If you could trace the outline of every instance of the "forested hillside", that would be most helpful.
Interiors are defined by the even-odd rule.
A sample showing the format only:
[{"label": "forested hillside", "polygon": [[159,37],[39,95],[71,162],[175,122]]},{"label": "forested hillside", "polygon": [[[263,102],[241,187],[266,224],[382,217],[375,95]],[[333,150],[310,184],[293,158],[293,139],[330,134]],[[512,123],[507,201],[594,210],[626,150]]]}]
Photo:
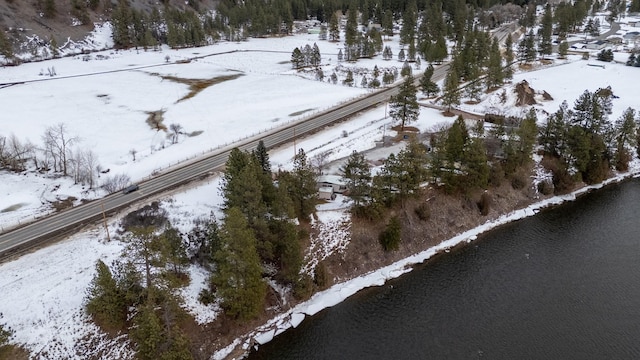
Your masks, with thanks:
[{"label": "forested hillside", "polygon": [[[293,21],[314,19],[337,26],[337,14],[347,14],[349,9],[357,9],[360,15],[358,22],[364,25],[381,24],[388,32],[393,31],[393,20],[416,24],[420,14],[430,21],[421,21],[420,41],[423,45],[427,26],[436,26],[437,32],[429,35],[451,35],[458,32],[471,14],[477,14],[483,26],[495,26],[504,21],[521,17],[522,7],[530,1],[514,1],[503,7],[505,0],[413,1],[399,1],[370,0],[358,1],[336,0],[329,1],[315,0],[278,0],[238,2],[231,0],[196,0],[184,1],[170,0],[154,1],[132,0],[38,0],[32,1],[0,0],[0,54],[16,63],[15,55],[30,54],[34,56],[20,56],[21,60],[54,57],[59,54],[55,49],[64,45],[67,40],[81,41],[94,28],[94,24],[108,22],[112,23],[114,47],[118,48],[139,47],[150,47],[168,43],[171,47],[199,46],[211,43],[220,39],[235,40],[257,37],[288,34],[294,31]],[[43,55],[36,49],[44,47],[52,49]],[[354,36],[353,32],[347,32],[347,40]]]}]

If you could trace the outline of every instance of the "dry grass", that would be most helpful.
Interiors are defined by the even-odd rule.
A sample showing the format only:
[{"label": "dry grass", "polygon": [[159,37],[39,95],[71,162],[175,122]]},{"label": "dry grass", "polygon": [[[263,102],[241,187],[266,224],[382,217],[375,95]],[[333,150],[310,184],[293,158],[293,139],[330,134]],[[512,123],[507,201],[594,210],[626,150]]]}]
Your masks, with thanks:
[{"label": "dry grass", "polygon": [[178,102],[186,100],[191,98],[195,96],[202,91],[211,86],[227,81],[233,80],[238,78],[244,74],[234,74],[232,75],[228,75],[220,76],[209,79],[192,79],[182,78],[174,76],[164,75],[161,76],[162,79],[188,85],[190,92],[186,95],[177,101]]},{"label": "dry grass", "polygon": [[167,127],[163,124],[164,118],[163,119],[164,110],[160,110],[156,111],[146,112],[148,115],[146,122],[153,130],[160,131],[167,131]]},{"label": "dry grass", "polygon": [[22,347],[15,345],[8,345],[0,347],[0,360],[26,360],[30,358],[30,354],[28,350]]}]

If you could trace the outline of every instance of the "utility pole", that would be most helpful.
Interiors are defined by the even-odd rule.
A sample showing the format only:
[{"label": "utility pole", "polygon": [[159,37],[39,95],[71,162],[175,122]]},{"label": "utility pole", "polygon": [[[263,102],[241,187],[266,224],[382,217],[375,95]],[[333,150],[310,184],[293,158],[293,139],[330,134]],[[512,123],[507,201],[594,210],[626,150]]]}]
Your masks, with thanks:
[{"label": "utility pole", "polygon": [[104,204],[102,200],[101,202],[101,206],[103,218],[103,222],[106,232],[108,241],[110,242],[110,237],[109,230],[107,225],[106,216],[104,208]]}]

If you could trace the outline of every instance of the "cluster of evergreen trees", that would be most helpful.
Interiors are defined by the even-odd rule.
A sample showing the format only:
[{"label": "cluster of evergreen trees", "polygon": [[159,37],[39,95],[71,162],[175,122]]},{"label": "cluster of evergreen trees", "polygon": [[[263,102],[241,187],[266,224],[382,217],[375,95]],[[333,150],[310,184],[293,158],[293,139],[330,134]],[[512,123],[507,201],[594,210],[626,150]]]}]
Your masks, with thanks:
[{"label": "cluster of evergreen trees", "polygon": [[87,292],[86,310],[93,317],[97,324],[108,330],[127,330],[130,338],[135,346],[137,357],[141,359],[188,359],[192,358],[189,340],[185,334],[183,324],[186,314],[180,306],[181,301],[176,294],[175,290],[185,284],[188,278],[185,268],[189,261],[182,235],[173,227],[168,222],[156,208],[148,206],[142,223],[129,227],[124,239],[126,244],[125,257],[121,260],[115,262],[111,268],[99,259],[96,265],[96,273]]},{"label": "cluster of evergreen trees", "polygon": [[[349,194],[354,201],[353,211],[355,215],[376,221],[385,217],[388,208],[404,204],[404,200],[421,195],[420,187],[431,183],[447,193],[469,195],[479,190],[501,185],[506,178],[514,189],[521,189],[529,184],[528,174],[534,149],[538,144],[544,157],[542,164],[552,173],[552,182],[541,182],[537,191],[547,194],[554,192],[563,193],[570,191],[579,182],[590,184],[600,182],[610,175],[610,170],[626,171],[635,151],[640,157],[640,118],[632,108],[627,109],[619,119],[612,123],[608,120],[613,96],[610,87],[593,92],[585,91],[576,101],[572,109],[565,103],[538,129],[536,112],[533,108],[523,119],[512,118],[508,119],[500,118],[486,131],[481,120],[472,128],[459,116],[449,128],[443,128],[431,134],[429,153],[424,145],[414,140],[410,141],[405,149],[397,154],[392,154],[385,160],[382,169],[373,177],[367,162],[361,154],[354,151],[341,170],[348,184]],[[378,239],[385,250],[395,250],[400,240],[401,228],[397,219],[392,218]],[[486,215],[490,201],[489,195],[483,195],[483,200],[478,204],[480,212]],[[416,215],[423,220],[428,219],[429,209],[423,205],[415,209]]]},{"label": "cluster of evergreen trees", "polygon": [[301,48],[296,47],[292,53],[291,59],[292,67],[297,70],[301,69],[301,68],[310,66],[314,67],[318,67],[321,62],[321,55],[318,47],[315,42],[312,47],[308,44]]},{"label": "cluster of evergreen trees", "polygon": [[116,48],[142,47],[146,48],[158,46],[163,43],[175,48],[180,47],[190,47],[201,46],[219,38],[220,32],[220,27],[216,25],[212,16],[208,13],[199,14],[192,9],[181,10],[167,6],[161,9],[154,7],[150,13],[136,9],[126,0],[121,0],[110,10],[113,32],[112,37]]},{"label": "cluster of evergreen trees", "polygon": [[270,278],[292,288],[294,296],[305,298],[314,288],[314,279],[301,273],[303,254],[301,242],[308,236],[303,227],[299,227],[294,219],[306,223],[315,209],[316,197],[316,172],[302,149],[295,155],[293,171],[278,171],[275,182],[265,145],[261,142],[251,153],[233,149],[229,156],[221,190],[225,200],[223,205],[224,219],[219,224],[213,217],[199,223],[189,234],[181,234],[169,224],[162,210],[153,204],[125,219],[126,256],[111,267],[100,261],[96,264],[96,274],[88,290],[86,309],[98,324],[110,330],[126,330],[135,346],[138,358],[145,359],[174,358],[191,359],[198,349],[192,349],[183,329],[185,314],[176,295],[176,289],[189,282],[184,268],[192,260],[211,271],[210,287],[199,296],[204,304],[218,300],[229,318],[239,321],[253,319],[264,311],[268,287],[266,279]]},{"label": "cluster of evergreen trees", "polygon": [[569,109],[566,102],[561,105],[557,112],[551,115],[541,130],[540,141],[546,155],[550,159],[549,166],[554,172],[554,184],[558,190],[563,191],[568,189],[577,181],[583,181],[589,184],[600,182],[608,176],[611,168],[622,171],[626,171],[631,158],[633,149],[637,147],[638,135],[637,131],[640,120],[633,109],[627,109],[620,118],[612,123],[608,118],[611,113],[613,93],[609,87],[592,92],[586,91],[575,101],[573,108]]},{"label": "cluster of evergreen trees", "polygon": [[626,64],[627,66],[640,67],[640,56],[639,56],[634,52],[632,52],[629,56],[628,61],[627,59]]}]

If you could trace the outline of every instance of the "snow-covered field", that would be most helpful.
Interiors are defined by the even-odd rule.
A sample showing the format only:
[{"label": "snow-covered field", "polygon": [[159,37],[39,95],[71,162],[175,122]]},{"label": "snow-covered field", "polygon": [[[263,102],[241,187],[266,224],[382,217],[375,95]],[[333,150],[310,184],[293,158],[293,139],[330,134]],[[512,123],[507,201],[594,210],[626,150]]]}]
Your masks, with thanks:
[{"label": "snow-covered field", "polygon": [[[0,83],[37,80],[41,81],[0,88],[3,128],[0,135],[12,135],[39,145],[45,127],[64,122],[70,134],[80,137],[79,147],[91,149],[96,153],[103,168],[109,168],[111,173],[126,173],[135,181],[148,176],[151,172],[247,136],[303,117],[370,90],[320,82],[299,75],[290,69],[291,49],[316,42],[321,50],[326,75],[337,65],[337,44],[318,40],[316,35],[299,35],[276,39],[254,39],[241,43],[222,43],[204,48],[155,52],[131,51],[101,53],[109,59],[84,61],[79,56],[0,69]],[[22,344],[41,359],[82,358],[90,349],[104,358],[123,358],[132,352],[128,347],[100,340],[105,335],[87,321],[82,304],[97,258],[109,263],[118,257],[123,247],[119,241],[106,242],[104,229],[94,229],[0,266],[0,320],[15,330],[14,342]],[[536,107],[553,113],[564,99],[571,104],[584,91],[611,86],[615,95],[613,121],[629,106],[639,108],[631,90],[640,69],[607,63],[605,68],[593,67],[575,57],[569,63],[517,74],[513,83],[525,79],[537,90],[545,90],[555,98]],[[438,246],[361,278],[331,288],[274,320],[255,335],[260,344],[288,326],[296,326],[304,317],[336,303],[364,287],[378,285],[407,271],[407,267],[457,243],[473,240],[477,234],[500,224],[530,215],[550,203],[571,200],[570,195],[549,200],[464,233]],[[46,203],[57,198],[99,196],[66,179],[49,179],[40,174],[0,174],[0,226],[6,228],[47,211]],[[383,106],[363,113],[351,121],[337,124],[324,131],[297,141],[296,148],[304,148],[310,157],[326,151],[329,162],[346,157],[354,150],[365,151],[374,148],[377,141],[392,131]],[[194,219],[218,212],[220,202],[218,177],[167,198],[163,203],[170,214],[172,223],[185,232],[191,227]],[[313,241],[322,255],[348,245],[348,237],[343,232],[348,226],[345,206],[339,199],[319,209],[316,226],[321,229],[340,229]],[[199,322],[206,323],[214,319],[219,309],[197,303],[197,295],[206,282],[202,270],[192,266],[190,270],[192,282],[183,292],[185,307]],[[164,110],[165,124],[180,123],[186,132],[203,131],[199,136],[183,136],[172,146],[164,134],[151,130],[145,122],[148,111]],[[189,91],[188,86],[159,78],[163,74],[192,79],[205,79],[234,74],[243,76],[211,86],[192,98],[179,102]],[[462,109],[483,112],[493,108],[510,115],[522,110],[513,107],[513,98],[507,86],[508,100],[504,103],[497,101],[496,94],[490,94],[478,105],[463,105]],[[416,127],[425,132],[440,123],[453,121],[434,109],[422,108]],[[289,168],[294,152],[293,146],[284,146],[270,152],[273,168]],[[369,160],[378,160],[397,147],[366,152]],[[381,68],[402,65],[396,61],[368,60],[366,67],[376,64]],[[172,61],[210,54],[218,54],[179,64],[167,64],[166,56]],[[50,78],[38,75],[41,71],[54,66],[58,77]],[[68,78],[62,77],[108,71],[98,75]],[[129,153],[133,147],[138,151],[135,163]],[[111,233],[117,228],[118,218],[110,222]],[[397,54],[397,38],[388,43]],[[318,260],[309,255],[309,263]]]}]

